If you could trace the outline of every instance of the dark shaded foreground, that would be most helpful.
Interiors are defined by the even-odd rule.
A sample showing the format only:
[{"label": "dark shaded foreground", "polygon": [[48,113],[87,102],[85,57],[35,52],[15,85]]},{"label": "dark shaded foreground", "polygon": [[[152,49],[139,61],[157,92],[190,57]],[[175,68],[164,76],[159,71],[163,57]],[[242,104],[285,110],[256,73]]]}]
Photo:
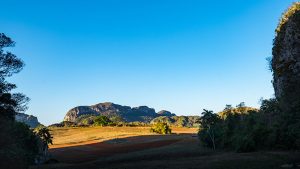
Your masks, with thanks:
[{"label": "dark shaded foreground", "polygon": [[218,151],[214,152],[208,149],[201,148],[195,135],[187,134],[182,134],[180,135],[171,135],[163,136],[159,135],[130,137],[122,139],[116,139],[103,142],[86,145],[54,149],[51,150],[53,157],[60,162],[57,163],[30,167],[33,169],[83,169],[87,168],[92,169],[198,169],[196,168],[205,169],[259,169],[300,168],[300,152],[274,152],[261,152],[245,153],[223,152]]}]

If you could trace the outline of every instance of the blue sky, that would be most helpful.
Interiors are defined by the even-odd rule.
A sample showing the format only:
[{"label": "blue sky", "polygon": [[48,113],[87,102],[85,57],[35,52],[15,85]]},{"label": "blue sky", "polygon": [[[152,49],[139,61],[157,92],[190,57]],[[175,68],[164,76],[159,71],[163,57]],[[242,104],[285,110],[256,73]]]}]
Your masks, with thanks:
[{"label": "blue sky", "polygon": [[37,116],[42,123],[49,124],[62,121],[66,112],[73,107],[81,105],[89,105],[108,101],[123,105],[135,106],[144,105],[154,108],[158,111],[164,109],[169,110],[179,115],[200,115],[203,108],[219,111],[227,104],[235,105],[243,101],[249,106],[258,107],[258,102],[261,97],[268,98],[273,97],[272,77],[265,58],[271,56],[272,42],[275,35],[274,31],[282,12],[294,1],[288,0],[252,0],[248,1],[240,0],[215,1],[193,0],[136,0],[70,1],[54,0],[46,2],[42,1],[1,1],[0,30],[17,42],[15,48],[7,48],[25,61],[26,66],[22,72],[9,79],[18,85],[17,91],[23,92],[31,99],[27,113]]}]

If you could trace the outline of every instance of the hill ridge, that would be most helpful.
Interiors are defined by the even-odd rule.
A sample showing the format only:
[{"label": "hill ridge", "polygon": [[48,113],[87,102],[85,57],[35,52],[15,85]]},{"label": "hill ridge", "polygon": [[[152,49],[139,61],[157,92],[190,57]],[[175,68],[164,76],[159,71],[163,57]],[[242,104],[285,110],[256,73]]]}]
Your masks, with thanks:
[{"label": "hill ridge", "polygon": [[156,112],[154,108],[151,108],[145,105],[136,107],[126,106],[118,104],[116,104],[112,102],[102,102],[104,103],[100,103],[94,104],[90,106],[77,106],[69,110],[66,114],[63,121],[75,122],[77,118],[83,115],[102,115],[110,117],[114,116],[118,116],[123,118],[125,121],[130,122],[136,121],[145,122],[149,123],[151,120],[157,117],[162,116],[176,116],[176,114],[172,113],[171,112],[166,110],[162,110],[158,112]]}]

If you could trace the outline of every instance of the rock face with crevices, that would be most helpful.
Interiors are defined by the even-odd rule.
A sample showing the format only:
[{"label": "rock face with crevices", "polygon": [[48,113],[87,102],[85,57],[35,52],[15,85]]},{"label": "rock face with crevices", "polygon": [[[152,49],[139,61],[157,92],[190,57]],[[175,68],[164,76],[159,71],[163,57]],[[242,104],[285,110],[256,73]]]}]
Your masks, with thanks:
[{"label": "rock face with crevices", "polygon": [[276,99],[280,100],[282,108],[286,110],[292,109],[299,104],[300,100],[300,1],[292,5],[283,15],[281,20],[276,30],[276,36],[274,40],[274,44],[272,53],[273,55],[272,62],[273,78],[273,83]]},{"label": "rock face with crevices", "polygon": [[17,113],[15,116],[15,120],[19,122],[22,122],[26,124],[32,128],[34,128],[38,126],[39,125],[40,125],[39,121],[38,121],[37,117],[33,116],[34,115],[29,115],[22,113]]},{"label": "rock face with crevices", "polygon": [[64,118],[64,121],[75,122],[78,117],[85,115],[92,115],[96,116],[99,115],[103,115],[109,117],[118,116],[124,119],[125,121],[130,122],[138,121],[140,122],[144,122],[148,123],[149,122],[153,119],[159,116],[163,116],[167,113],[168,115],[170,114],[175,115],[170,112],[166,111],[166,113],[162,114],[155,113],[155,109],[144,106],[135,107],[131,108],[130,106],[124,106],[116,104],[109,102],[104,102],[106,103],[101,103],[90,106],[80,106],[73,108],[67,112]]}]

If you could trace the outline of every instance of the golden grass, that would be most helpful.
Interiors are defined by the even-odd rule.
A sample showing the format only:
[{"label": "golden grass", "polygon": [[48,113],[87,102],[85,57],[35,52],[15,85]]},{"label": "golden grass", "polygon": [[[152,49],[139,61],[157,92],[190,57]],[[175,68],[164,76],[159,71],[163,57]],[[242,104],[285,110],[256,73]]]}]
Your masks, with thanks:
[{"label": "golden grass", "polygon": [[[51,129],[51,133],[53,137],[53,145],[49,145],[50,148],[56,148],[88,144],[92,143],[101,142],[118,138],[122,138],[136,136],[152,135],[156,135],[155,133],[151,133],[150,131],[150,127],[87,127],[83,128],[77,127],[71,127],[67,128],[53,128]],[[177,134],[190,133],[195,133],[197,132],[197,128],[176,128],[172,127],[172,132]]]},{"label": "golden grass", "polygon": [[[300,164],[300,156],[299,152],[292,151],[288,152],[268,152],[238,153],[223,151],[213,151],[199,146],[199,142],[195,135],[197,128],[172,128],[174,134],[170,135],[159,135],[149,132],[150,127],[90,127],[88,128],[53,128],[52,131],[54,138],[54,143],[51,147],[57,148],[50,150],[53,154],[53,158],[58,160],[58,163],[41,165],[42,166],[31,166],[31,169],[81,169],[85,168],[96,169],[121,169],[125,168],[130,169],[150,169],[154,168],[175,169],[181,169],[185,168],[190,169],[198,168],[209,169],[221,169],[225,168],[232,169],[251,169],[258,168],[271,169],[282,168],[282,166],[289,165],[293,163]],[[87,144],[91,142],[100,142],[117,138],[124,138],[129,137],[123,140],[129,140],[129,142],[123,143],[111,143]],[[172,141],[178,140],[170,144],[166,144],[162,146],[152,146],[161,143],[164,141]],[[77,145],[81,145],[65,148],[58,148],[60,147]],[[138,136],[131,139],[130,136]],[[136,150],[135,147],[141,147]]]}]

